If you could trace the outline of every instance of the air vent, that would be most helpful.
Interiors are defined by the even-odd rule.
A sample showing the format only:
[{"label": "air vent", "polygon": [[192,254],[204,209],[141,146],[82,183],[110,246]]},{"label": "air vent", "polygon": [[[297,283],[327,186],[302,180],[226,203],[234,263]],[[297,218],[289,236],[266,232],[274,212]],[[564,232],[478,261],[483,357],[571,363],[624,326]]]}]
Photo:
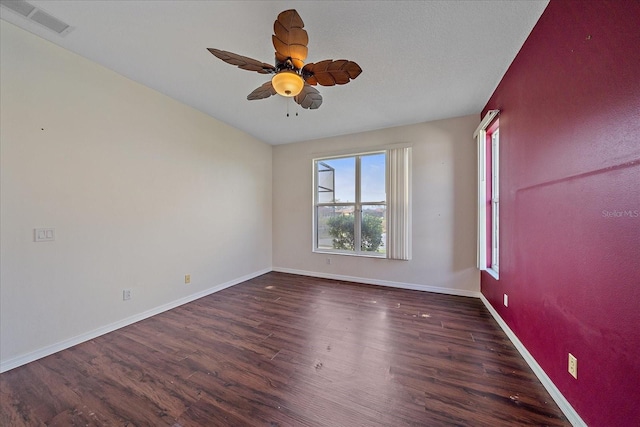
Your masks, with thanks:
[{"label": "air vent", "polygon": [[70,27],[69,25],[46,13],[40,10],[36,9],[34,13],[31,15],[30,19],[58,33],[62,33]]},{"label": "air vent", "polygon": [[50,14],[38,8],[23,0],[0,0],[0,4],[1,6],[18,14],[30,21],[34,22],[62,36],[68,34],[73,28],[68,24],[56,18]]},{"label": "air vent", "polygon": [[11,1],[7,1],[3,0],[0,4],[5,7],[27,18],[31,12],[32,13],[36,8],[30,4],[25,1],[17,1],[15,0]]}]

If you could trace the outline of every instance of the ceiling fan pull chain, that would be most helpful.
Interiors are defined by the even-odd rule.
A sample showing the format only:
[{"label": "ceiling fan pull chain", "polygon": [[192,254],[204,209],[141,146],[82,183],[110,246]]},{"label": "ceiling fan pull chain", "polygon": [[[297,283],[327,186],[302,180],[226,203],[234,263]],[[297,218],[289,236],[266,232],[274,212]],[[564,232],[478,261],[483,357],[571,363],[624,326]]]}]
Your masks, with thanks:
[{"label": "ceiling fan pull chain", "polygon": [[[289,100],[287,100],[287,110],[286,117],[290,117],[290,113],[289,108],[291,102],[293,102],[293,98],[289,98]],[[294,106],[296,109],[295,116],[297,117],[299,116],[297,104],[294,105]]]}]

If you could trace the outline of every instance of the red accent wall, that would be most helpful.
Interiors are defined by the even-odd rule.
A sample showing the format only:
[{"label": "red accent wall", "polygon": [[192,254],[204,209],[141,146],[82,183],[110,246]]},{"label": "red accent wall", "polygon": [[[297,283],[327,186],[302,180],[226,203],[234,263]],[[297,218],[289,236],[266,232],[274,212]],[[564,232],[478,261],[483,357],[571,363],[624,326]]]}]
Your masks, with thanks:
[{"label": "red accent wall", "polygon": [[[483,110],[500,109],[501,210],[500,215],[500,281],[482,273],[481,291],[586,423],[591,426],[640,426],[640,0],[588,1],[552,0]],[[578,358],[578,380],[574,379],[567,371],[569,351]],[[502,305],[502,294],[509,294],[509,308]]]}]

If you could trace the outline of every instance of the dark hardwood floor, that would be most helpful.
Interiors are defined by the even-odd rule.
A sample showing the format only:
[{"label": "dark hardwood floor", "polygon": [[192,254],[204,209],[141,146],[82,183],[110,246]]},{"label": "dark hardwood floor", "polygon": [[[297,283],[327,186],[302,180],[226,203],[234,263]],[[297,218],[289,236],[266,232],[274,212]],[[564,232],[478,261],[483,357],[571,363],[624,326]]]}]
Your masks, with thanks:
[{"label": "dark hardwood floor", "polygon": [[478,299],[340,282],[273,272],[7,372],[0,375],[0,425],[5,426],[272,426],[469,426],[570,425],[536,377]]}]

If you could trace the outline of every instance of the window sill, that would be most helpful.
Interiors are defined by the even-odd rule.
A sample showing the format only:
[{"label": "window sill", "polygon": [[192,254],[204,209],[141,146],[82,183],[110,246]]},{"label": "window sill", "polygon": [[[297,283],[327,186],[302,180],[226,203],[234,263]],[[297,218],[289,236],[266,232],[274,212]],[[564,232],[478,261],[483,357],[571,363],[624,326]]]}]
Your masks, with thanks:
[{"label": "window sill", "polygon": [[499,273],[496,271],[490,268],[487,268],[485,271],[493,277],[494,279],[499,280]]},{"label": "window sill", "polygon": [[337,251],[321,250],[316,249],[312,251],[315,253],[329,255],[336,255],[356,257],[367,258],[387,259],[386,253],[382,254],[370,254],[364,253],[342,252]]}]

